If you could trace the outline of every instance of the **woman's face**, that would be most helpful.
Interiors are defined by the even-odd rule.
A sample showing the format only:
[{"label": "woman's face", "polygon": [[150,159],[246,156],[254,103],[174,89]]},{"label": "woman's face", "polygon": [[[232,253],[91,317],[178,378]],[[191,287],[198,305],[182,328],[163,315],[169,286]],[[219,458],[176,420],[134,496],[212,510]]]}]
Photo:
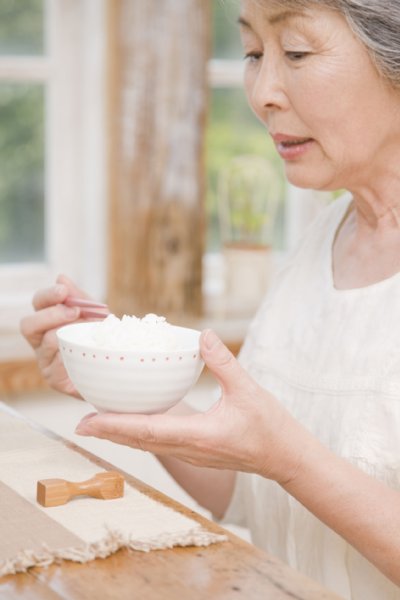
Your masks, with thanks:
[{"label": "woman's face", "polygon": [[250,105],[258,117],[267,127],[284,162],[287,176],[294,185],[319,189],[353,189],[367,185],[370,177],[378,177],[399,150],[400,138],[400,94],[379,76],[366,50],[350,30],[344,17],[338,13],[321,7],[312,7],[298,12],[279,7],[268,1],[242,0],[240,23],[243,46],[246,57],[245,88]]}]

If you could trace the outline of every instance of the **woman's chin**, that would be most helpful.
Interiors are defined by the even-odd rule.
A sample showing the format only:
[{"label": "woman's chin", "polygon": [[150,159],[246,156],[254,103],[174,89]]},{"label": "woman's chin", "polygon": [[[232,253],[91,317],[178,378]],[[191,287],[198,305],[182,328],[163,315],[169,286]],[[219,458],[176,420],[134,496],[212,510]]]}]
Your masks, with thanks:
[{"label": "woman's chin", "polygon": [[311,189],[321,191],[332,191],[343,187],[339,185],[334,185],[331,178],[327,178],[320,176],[323,175],[316,170],[312,172],[307,172],[303,169],[299,168],[291,168],[291,165],[286,165],[285,172],[286,170],[286,177],[289,183],[296,187],[304,189]]}]

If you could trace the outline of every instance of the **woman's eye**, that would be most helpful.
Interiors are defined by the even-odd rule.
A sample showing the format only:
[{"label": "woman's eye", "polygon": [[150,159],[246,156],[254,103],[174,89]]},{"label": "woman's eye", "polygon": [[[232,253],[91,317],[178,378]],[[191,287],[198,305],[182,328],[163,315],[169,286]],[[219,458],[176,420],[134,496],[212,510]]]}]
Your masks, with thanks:
[{"label": "woman's eye", "polygon": [[309,53],[304,51],[286,51],[285,53],[288,59],[294,62],[300,61],[301,60],[308,56]]},{"label": "woman's eye", "polygon": [[250,53],[246,53],[244,57],[244,60],[251,62],[257,62],[261,57],[262,59],[262,53],[258,52],[248,52]]}]

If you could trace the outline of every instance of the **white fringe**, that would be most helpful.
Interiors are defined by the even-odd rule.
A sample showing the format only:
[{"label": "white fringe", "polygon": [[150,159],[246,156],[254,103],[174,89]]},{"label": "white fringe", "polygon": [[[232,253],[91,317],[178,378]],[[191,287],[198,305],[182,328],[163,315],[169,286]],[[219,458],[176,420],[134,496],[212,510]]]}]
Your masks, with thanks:
[{"label": "white fringe", "polygon": [[120,549],[125,547],[134,550],[146,552],[171,548],[177,546],[207,546],[214,543],[227,541],[227,536],[213,533],[201,528],[195,528],[185,533],[159,535],[160,536],[139,541],[128,537],[118,531],[110,531],[104,539],[82,548],[51,549],[44,545],[40,551],[26,550],[22,551],[16,556],[0,563],[0,576],[25,572],[32,567],[47,567],[53,563],[58,563],[62,560],[68,560],[83,563],[99,558],[105,558]]}]

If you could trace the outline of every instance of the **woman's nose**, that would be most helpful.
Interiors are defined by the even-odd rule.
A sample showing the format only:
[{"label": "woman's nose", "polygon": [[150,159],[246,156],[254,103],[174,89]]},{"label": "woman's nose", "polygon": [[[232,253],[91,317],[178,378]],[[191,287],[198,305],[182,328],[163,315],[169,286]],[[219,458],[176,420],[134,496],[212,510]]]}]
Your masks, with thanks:
[{"label": "woman's nose", "polygon": [[288,99],[285,88],[283,76],[280,72],[278,66],[270,64],[265,60],[261,65],[252,83],[252,89],[249,90],[249,99],[255,112],[259,114],[265,112],[265,110],[284,110],[288,105]]}]

